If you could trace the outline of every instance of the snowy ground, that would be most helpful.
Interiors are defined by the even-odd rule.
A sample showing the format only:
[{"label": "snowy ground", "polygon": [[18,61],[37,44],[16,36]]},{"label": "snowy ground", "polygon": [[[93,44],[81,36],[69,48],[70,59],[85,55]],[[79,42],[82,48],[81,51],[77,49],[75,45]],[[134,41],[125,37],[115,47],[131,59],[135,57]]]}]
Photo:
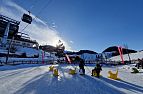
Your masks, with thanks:
[{"label": "snowy ground", "polygon": [[0,94],[142,94],[143,92],[143,72],[136,74],[131,74],[130,71],[130,66],[122,66],[118,67],[119,71],[119,76],[121,79],[120,81],[112,80],[107,78],[107,74],[108,70],[110,70],[115,71],[117,67],[105,66],[104,66],[102,71],[101,73],[102,77],[101,78],[91,77],[91,69],[93,69],[94,65],[89,65],[85,67],[87,75],[82,76],[77,73],[76,75],[72,75],[68,74],[68,72],[69,68],[73,68],[73,66],[64,64],[62,65],[55,65],[59,70],[60,77],[54,77],[52,72],[49,71],[49,66],[51,65],[36,65],[30,64],[28,65],[24,64],[26,65],[6,66],[1,66],[0,69]]},{"label": "snowy ground", "polygon": [[[130,53],[129,55],[131,60],[134,60],[143,59],[143,51],[141,51],[134,53]],[[116,56],[110,58],[112,62],[113,61],[121,61],[121,59],[120,55]],[[129,59],[128,54],[124,54],[123,57],[124,61],[128,61]]]}]

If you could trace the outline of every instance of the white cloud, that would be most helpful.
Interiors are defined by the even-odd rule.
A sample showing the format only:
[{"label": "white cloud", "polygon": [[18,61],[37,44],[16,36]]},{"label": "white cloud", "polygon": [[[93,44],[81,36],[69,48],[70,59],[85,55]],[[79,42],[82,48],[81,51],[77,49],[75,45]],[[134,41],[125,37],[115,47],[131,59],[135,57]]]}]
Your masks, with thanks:
[{"label": "white cloud", "polygon": [[[32,39],[37,40],[39,44],[46,44],[53,45],[55,46],[58,42],[58,40],[61,40],[64,44],[67,50],[71,50],[71,48],[68,43],[64,40],[63,39],[57,31],[48,27],[48,26],[45,22],[38,18],[37,18],[31,23],[33,24],[31,24],[22,32],[27,33],[28,33]],[[0,9],[0,13],[11,18],[16,19],[14,20],[18,20],[20,21],[23,14],[24,13],[28,13],[27,11],[20,6],[13,2],[9,0],[2,0],[0,6],[1,6]],[[23,22],[21,22],[19,31],[21,31],[27,24]],[[35,18],[35,15],[31,14],[32,17]]]},{"label": "white cloud", "polygon": [[73,44],[75,42],[71,41],[69,42]]}]

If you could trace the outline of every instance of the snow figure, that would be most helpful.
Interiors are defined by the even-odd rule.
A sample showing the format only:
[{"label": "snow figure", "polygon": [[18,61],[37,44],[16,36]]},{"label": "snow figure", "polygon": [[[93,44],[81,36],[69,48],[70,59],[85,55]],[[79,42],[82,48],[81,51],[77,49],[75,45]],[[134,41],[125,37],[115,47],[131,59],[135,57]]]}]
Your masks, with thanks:
[{"label": "snow figure", "polygon": [[55,76],[59,76],[58,68],[57,70],[56,67],[53,71],[53,75]]},{"label": "snow figure", "polygon": [[115,80],[120,80],[120,78],[118,78],[118,70],[117,68],[116,73],[111,72],[113,71],[108,71],[109,76],[107,77]]}]

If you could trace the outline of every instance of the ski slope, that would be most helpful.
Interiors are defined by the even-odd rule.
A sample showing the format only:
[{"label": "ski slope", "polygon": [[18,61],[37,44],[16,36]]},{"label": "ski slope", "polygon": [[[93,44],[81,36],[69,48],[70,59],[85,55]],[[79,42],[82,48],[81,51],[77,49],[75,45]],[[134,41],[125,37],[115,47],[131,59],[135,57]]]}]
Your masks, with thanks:
[{"label": "ski slope", "polygon": [[121,79],[120,81],[112,80],[107,78],[107,74],[108,70],[110,70],[115,71],[117,67],[108,66],[104,66],[101,73],[102,77],[101,78],[91,77],[91,69],[93,69],[94,65],[88,65],[85,67],[86,71],[86,75],[82,76],[77,73],[76,75],[72,75],[68,74],[68,70],[71,68],[75,67],[79,68],[77,66],[68,64],[54,65],[55,66],[59,69],[59,72],[60,76],[56,77],[54,77],[52,72],[49,71],[49,65],[23,64],[19,65],[13,66],[1,66],[0,69],[0,94],[142,94],[143,92],[143,73],[133,74],[130,73],[130,66],[122,66],[118,67],[119,71],[119,76]]},{"label": "ski slope", "polygon": [[[143,57],[143,51],[141,51],[134,53],[130,53],[129,55],[131,60],[135,60],[142,59]],[[120,55],[112,57],[109,59],[112,61],[121,61],[121,59]],[[123,57],[124,61],[128,61],[129,59],[128,54],[124,54]]]}]

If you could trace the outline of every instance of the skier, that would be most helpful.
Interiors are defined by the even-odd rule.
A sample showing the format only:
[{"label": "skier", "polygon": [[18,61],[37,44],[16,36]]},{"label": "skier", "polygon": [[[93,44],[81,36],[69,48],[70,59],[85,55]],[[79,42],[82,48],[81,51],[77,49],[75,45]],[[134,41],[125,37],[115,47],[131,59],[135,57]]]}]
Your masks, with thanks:
[{"label": "skier", "polygon": [[79,70],[80,68],[79,72],[81,73],[82,70],[82,74],[80,75],[84,75],[85,73],[84,64],[85,66],[84,60],[80,58],[79,63]]}]

